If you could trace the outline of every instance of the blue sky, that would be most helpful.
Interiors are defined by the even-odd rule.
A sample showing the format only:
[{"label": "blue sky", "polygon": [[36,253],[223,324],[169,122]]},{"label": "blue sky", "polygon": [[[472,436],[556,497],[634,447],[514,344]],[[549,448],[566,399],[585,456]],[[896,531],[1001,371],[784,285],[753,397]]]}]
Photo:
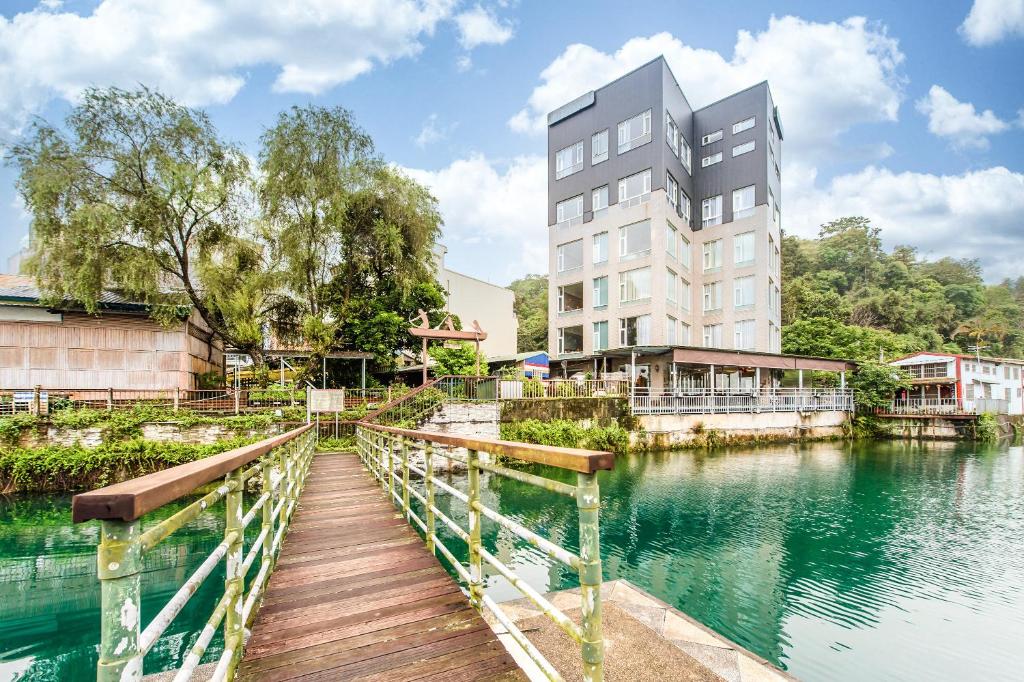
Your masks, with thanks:
[{"label": "blue sky", "polygon": [[[209,111],[222,135],[255,153],[257,137],[283,107],[305,103],[346,106],[372,135],[384,156],[433,189],[441,204],[450,267],[501,284],[528,272],[547,271],[543,112],[664,53],[695,107],[765,78],[771,84],[787,133],[783,154],[783,225],[789,232],[810,236],[824,220],[850,214],[869,215],[881,228],[888,244],[914,244],[927,256],[979,257],[990,280],[1019,275],[1024,237],[1024,0],[967,0],[960,2],[798,2],[758,3],[660,2],[602,3],[427,0],[284,2],[181,0],[119,0],[4,3],[0,9],[0,142],[16,139],[33,114],[59,120],[84,86],[145,83]],[[29,225],[14,193],[14,169],[0,167],[0,264],[14,251]]]}]

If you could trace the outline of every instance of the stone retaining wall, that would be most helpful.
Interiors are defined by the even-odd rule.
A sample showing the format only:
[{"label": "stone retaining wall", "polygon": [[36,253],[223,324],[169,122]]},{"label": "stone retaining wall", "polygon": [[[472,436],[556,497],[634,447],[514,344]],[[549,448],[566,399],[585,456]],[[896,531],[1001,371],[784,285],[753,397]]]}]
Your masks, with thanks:
[{"label": "stone retaining wall", "polygon": [[[279,424],[272,424],[267,430],[235,430],[220,424],[195,425],[187,427],[177,422],[154,422],[140,425],[143,439],[158,442],[167,442],[172,441],[184,444],[210,444],[238,437],[267,437],[283,432],[285,428]],[[76,444],[88,448],[96,447],[109,440],[105,429],[98,427],[91,427],[79,429],[59,428],[51,426],[43,426],[36,429],[28,429],[22,432],[19,443],[22,447],[38,448],[53,445],[71,446]]]}]

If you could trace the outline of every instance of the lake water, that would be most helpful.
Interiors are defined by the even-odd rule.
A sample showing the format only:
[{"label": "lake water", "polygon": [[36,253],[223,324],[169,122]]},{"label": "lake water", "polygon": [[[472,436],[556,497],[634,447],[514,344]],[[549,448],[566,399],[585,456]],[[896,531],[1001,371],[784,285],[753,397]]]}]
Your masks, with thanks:
[{"label": "lake water", "polygon": [[[1024,447],[955,444],[826,444],[620,457],[614,471],[600,473],[603,560],[606,579],[625,578],[804,680],[1017,680],[1024,660]],[[99,622],[94,553],[98,530],[95,524],[69,525],[67,498],[0,498],[0,679],[93,679]],[[576,516],[573,501],[503,478],[485,476],[485,501],[551,538],[575,550]],[[223,529],[218,516],[171,538],[164,553],[150,558],[144,578],[144,618],[150,617],[215,544]],[[513,564],[537,588],[548,590],[574,586],[576,577],[485,521],[484,544]],[[175,665],[201,627],[216,598],[222,576],[214,575],[146,661],[147,673]],[[495,584],[496,596],[514,596],[505,585]],[[464,522],[465,515],[457,503],[450,513]],[[446,543],[455,550],[460,541],[448,536]]]}]

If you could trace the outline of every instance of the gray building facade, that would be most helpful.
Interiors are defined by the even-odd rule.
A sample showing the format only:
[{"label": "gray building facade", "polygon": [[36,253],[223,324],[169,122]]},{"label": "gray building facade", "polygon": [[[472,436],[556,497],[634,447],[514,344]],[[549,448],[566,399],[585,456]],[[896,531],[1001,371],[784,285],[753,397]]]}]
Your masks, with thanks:
[{"label": "gray building facade", "polygon": [[635,346],[699,346],[768,352],[780,352],[781,122],[766,81],[694,111],[664,59],[660,57],[602,87],[576,98],[548,115],[549,331],[549,346],[554,359],[580,358],[604,350]]}]

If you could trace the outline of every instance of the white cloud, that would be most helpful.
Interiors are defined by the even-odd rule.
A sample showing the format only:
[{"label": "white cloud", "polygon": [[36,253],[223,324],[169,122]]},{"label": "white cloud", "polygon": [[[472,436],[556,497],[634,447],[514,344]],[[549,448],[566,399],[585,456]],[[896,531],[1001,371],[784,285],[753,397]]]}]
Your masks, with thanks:
[{"label": "white cloud", "polygon": [[787,131],[786,147],[789,151],[821,155],[833,151],[840,134],[859,123],[896,120],[901,99],[903,79],[898,68],[903,59],[897,40],[888,36],[885,27],[855,16],[839,23],[817,23],[790,16],[770,19],[767,29],[758,33],[739,30],[731,59],[716,52],[686,45],[669,33],[633,38],[611,55],[584,44],[572,44],[541,73],[541,83],[531,93],[527,106],[508,121],[514,131],[541,133],[545,130],[547,113],[585,92],[598,87],[663,53],[693,107],[699,107],[763,80],[768,80]]},{"label": "white cloud", "polygon": [[783,225],[788,232],[807,237],[816,236],[820,224],[843,216],[860,215],[868,217],[880,228],[887,245],[906,244],[917,247],[923,255],[979,258],[989,280],[1020,276],[1019,260],[1024,246],[1024,175],[1001,166],[954,175],[940,175],[910,172],[895,173],[888,169],[870,166],[856,173],[837,176],[821,188],[815,186],[816,171],[810,167],[790,164],[784,176]]},{"label": "white cloud", "polygon": [[1024,0],[975,0],[967,17],[959,28],[961,33],[969,44],[980,47],[990,45],[1009,37],[1024,36]]},{"label": "white cloud", "polygon": [[468,55],[461,55],[456,61],[456,68],[460,73],[465,72],[472,68],[473,63],[471,57]]},{"label": "white cloud", "polygon": [[443,140],[449,137],[450,133],[458,127],[458,121],[447,126],[439,124],[439,119],[437,113],[432,113],[424,122],[418,135],[413,140],[414,144],[421,149],[429,145]]},{"label": "white cloud", "polygon": [[450,256],[458,255],[459,261],[452,260],[452,267],[483,279],[509,281],[527,272],[547,272],[547,174],[546,159],[542,156],[521,156],[507,161],[493,160],[478,154],[454,162],[436,171],[405,169],[409,175],[429,188],[437,198],[444,221],[444,240],[449,247],[460,246],[449,251]]},{"label": "white cloud", "polygon": [[458,28],[460,44],[467,50],[471,50],[480,45],[489,44],[504,44],[513,37],[513,30],[510,24],[501,21],[491,12],[476,4],[475,7],[456,16],[455,21]]},{"label": "white cloud", "polygon": [[93,84],[131,86],[141,82],[156,87],[190,105],[229,102],[244,84],[249,70],[265,64],[278,69],[273,88],[277,91],[319,93],[392,61],[418,54],[438,23],[450,17],[455,0],[396,0],[386,3],[344,0],[293,3],[270,0],[102,0],[89,15],[39,9],[0,19],[0,129],[16,130],[30,115],[54,96],[74,101],[85,87]]},{"label": "white cloud", "polygon": [[1008,123],[1000,119],[989,109],[980,113],[976,112],[974,105],[968,102],[961,102],[939,85],[932,85],[927,96],[919,100],[916,104],[918,111],[927,116],[929,133],[945,138],[956,148],[968,148],[987,149],[989,145],[987,136],[1005,131],[1010,127]]}]

